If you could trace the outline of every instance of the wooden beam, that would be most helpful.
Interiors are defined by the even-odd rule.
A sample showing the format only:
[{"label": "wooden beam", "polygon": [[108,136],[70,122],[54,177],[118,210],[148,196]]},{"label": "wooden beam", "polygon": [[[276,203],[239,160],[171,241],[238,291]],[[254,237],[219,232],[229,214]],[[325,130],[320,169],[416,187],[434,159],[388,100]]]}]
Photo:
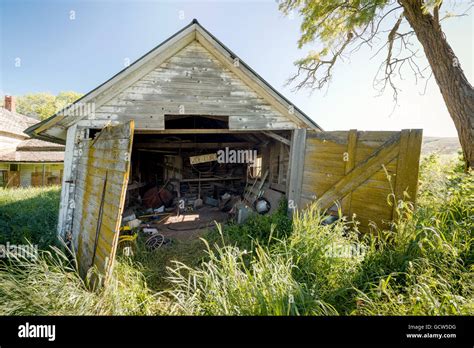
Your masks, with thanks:
[{"label": "wooden beam", "polygon": [[357,140],[358,136],[357,131],[356,129],[351,129],[348,134],[347,156],[346,164],[345,169],[345,173],[347,174],[354,168],[355,164],[355,160]]},{"label": "wooden beam", "polygon": [[141,183],[135,182],[137,183],[128,184],[127,189],[127,191],[138,189],[147,185],[147,183]]},{"label": "wooden beam", "polygon": [[319,198],[318,203],[321,209],[326,209],[340,199],[356,188],[369,178],[376,172],[381,169],[382,165],[387,163],[394,159],[398,155],[400,135],[397,134],[382,145],[370,156],[362,162],[357,165],[350,173],[345,176]]},{"label": "wooden beam", "polygon": [[181,179],[180,182],[200,182],[219,181],[238,180],[242,180],[245,178],[241,177],[213,177],[209,178],[201,178],[199,179],[197,178]]},{"label": "wooden beam", "polygon": [[199,117],[204,118],[221,121],[224,122],[229,122],[229,116],[227,115],[218,115],[198,114],[164,114],[165,120],[166,121],[171,121],[179,119],[195,117]]},{"label": "wooden beam", "polygon": [[215,142],[199,143],[194,142],[182,143],[173,143],[167,142],[168,143],[155,142],[145,143],[138,143],[134,145],[138,149],[158,149],[162,148],[169,149],[192,149],[196,148],[201,149],[207,149],[232,148],[247,148],[255,146],[257,144],[250,142],[227,142],[219,143]]},{"label": "wooden beam", "polygon": [[404,188],[402,187],[403,181],[403,174],[405,170],[406,172],[407,167],[406,158],[407,160],[407,155],[409,151],[408,146],[408,140],[410,131],[407,129],[402,130],[400,139],[399,152],[397,162],[397,170],[395,175],[395,179],[394,192],[395,198],[393,204],[392,215],[392,219],[395,219],[397,215],[397,209],[398,201],[403,198],[403,192]]},{"label": "wooden beam", "polygon": [[410,132],[410,136],[408,142],[408,147],[410,150],[407,160],[407,166],[408,168],[406,181],[407,183],[407,192],[410,198],[411,203],[416,201],[418,185],[419,163],[421,151],[422,141],[422,129],[411,129]]},{"label": "wooden beam", "polygon": [[154,129],[150,128],[146,129],[141,128],[136,130],[136,134],[221,134],[254,133],[261,133],[263,130],[250,130],[242,129],[244,130],[226,129],[163,129]]},{"label": "wooden beam", "polygon": [[262,133],[272,138],[289,146],[290,146],[291,142],[291,141],[271,131],[265,131]]},{"label": "wooden beam", "polygon": [[[268,129],[251,129],[253,130],[245,129],[170,129],[154,128],[148,127],[150,128],[135,128],[135,134],[260,134]],[[116,120],[82,120],[77,122],[78,127],[97,128],[102,128],[108,125],[117,125],[121,123],[120,121]],[[287,131],[289,129],[281,129]]]},{"label": "wooden beam", "polygon": [[45,184],[45,165],[43,162],[42,169],[42,185],[44,188]]}]

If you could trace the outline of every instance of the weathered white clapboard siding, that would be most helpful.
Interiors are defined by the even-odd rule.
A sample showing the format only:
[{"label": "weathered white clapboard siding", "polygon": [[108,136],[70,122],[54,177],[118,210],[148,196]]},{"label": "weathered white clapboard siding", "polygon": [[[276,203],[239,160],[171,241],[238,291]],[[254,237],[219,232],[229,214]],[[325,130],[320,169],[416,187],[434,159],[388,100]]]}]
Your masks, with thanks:
[{"label": "weathered white clapboard siding", "polygon": [[262,130],[267,129],[293,129],[298,127],[287,116],[283,115],[245,84],[200,44],[194,41],[164,63],[124,90],[96,110],[93,118],[101,120],[127,121],[134,118],[137,129],[143,128],[164,129],[164,114],[201,114],[225,116],[229,116],[229,129],[238,129]]}]

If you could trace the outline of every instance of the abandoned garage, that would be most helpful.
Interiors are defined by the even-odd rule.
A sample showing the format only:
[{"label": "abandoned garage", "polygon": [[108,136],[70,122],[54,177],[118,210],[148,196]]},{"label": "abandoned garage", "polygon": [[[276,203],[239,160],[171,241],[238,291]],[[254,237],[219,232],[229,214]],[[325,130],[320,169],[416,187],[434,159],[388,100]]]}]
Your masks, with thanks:
[{"label": "abandoned garage", "polygon": [[412,199],[416,196],[421,130],[362,132],[357,130],[325,132],[315,122],[287,100],[195,20],[190,24],[65,110],[28,129],[27,133],[33,137],[66,145],[58,233],[63,239],[68,240],[77,252],[80,268],[83,275],[93,265],[107,275],[113,266],[120,230],[127,227],[167,236],[190,237],[213,224],[231,219],[242,223],[251,213],[271,214],[282,199],[287,199],[290,210],[301,209],[315,200],[330,214],[337,214],[339,208],[348,219],[356,216],[361,231],[368,232],[394,219],[397,205],[387,203],[387,197],[392,194],[395,202],[405,196]]}]

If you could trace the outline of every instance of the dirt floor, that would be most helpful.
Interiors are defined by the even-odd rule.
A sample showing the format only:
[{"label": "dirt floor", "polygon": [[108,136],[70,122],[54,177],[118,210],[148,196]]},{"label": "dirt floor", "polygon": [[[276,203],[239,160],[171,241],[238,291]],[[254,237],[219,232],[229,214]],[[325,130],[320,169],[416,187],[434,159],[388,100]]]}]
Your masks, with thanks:
[{"label": "dirt floor", "polygon": [[157,228],[159,232],[167,238],[184,241],[198,238],[210,227],[214,227],[216,222],[222,223],[228,220],[229,214],[222,212],[216,207],[211,207],[205,206],[195,211],[178,214],[174,213],[166,217],[158,223],[149,225],[152,227]]}]

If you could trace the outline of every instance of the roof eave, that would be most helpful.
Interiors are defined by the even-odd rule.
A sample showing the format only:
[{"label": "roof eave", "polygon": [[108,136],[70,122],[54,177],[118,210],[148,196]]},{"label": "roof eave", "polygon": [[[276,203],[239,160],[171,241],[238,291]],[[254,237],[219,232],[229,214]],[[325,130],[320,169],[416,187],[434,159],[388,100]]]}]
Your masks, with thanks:
[{"label": "roof eave", "polygon": [[24,132],[30,136],[30,137],[41,140],[58,144],[63,145],[65,145],[66,141],[64,139],[47,135],[48,134],[38,134],[34,132],[34,129],[31,129],[32,127],[29,128],[24,131]]}]

